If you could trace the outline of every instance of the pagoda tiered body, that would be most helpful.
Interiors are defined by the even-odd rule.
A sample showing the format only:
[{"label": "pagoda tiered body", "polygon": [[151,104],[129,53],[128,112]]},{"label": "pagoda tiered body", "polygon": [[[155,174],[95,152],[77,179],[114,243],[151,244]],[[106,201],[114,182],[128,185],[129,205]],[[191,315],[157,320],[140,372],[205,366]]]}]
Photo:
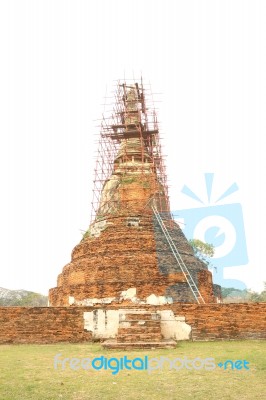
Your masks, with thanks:
[{"label": "pagoda tiered body", "polygon": [[156,114],[153,108],[150,88],[142,83],[128,82],[118,82],[115,97],[113,111],[103,117],[100,133],[98,153],[95,170],[91,223],[82,240],[73,250],[70,263],[65,266],[57,281],[57,286],[49,291],[49,302],[51,306],[82,305],[110,304],[114,305],[169,304],[176,302],[197,302],[184,273],[178,264],[167,239],[154,215],[154,208],[158,212],[181,257],[206,303],[216,301],[214,286],[212,282],[212,275],[205,264],[195,257],[192,248],[177,223],[173,220],[170,212],[167,182]]}]

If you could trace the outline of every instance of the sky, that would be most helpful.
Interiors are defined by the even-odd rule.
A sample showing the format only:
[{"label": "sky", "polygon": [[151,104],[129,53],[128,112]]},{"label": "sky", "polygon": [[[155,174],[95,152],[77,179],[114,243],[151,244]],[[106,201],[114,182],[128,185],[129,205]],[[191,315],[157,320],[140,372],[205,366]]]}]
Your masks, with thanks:
[{"label": "sky", "polygon": [[[1,256],[0,275],[0,287],[29,290],[47,294],[49,288],[55,287],[57,276],[70,260],[72,250],[80,241],[89,224],[99,120],[104,110],[104,98],[111,96],[117,80],[127,78],[138,80],[141,75],[144,81],[151,84],[155,99],[166,160],[172,210],[192,210],[202,206],[210,218],[216,201],[234,182],[239,189],[220,201],[219,205],[227,206],[223,220],[216,217],[216,225],[221,222],[225,240],[233,240],[229,232],[235,224],[235,236],[244,232],[235,265],[224,264],[224,278],[241,280],[249,289],[261,291],[266,280],[264,248],[266,217],[264,181],[266,166],[265,147],[266,117],[266,2],[262,0],[141,0],[96,0],[1,0],[0,5],[0,133],[0,172],[1,176],[0,229]],[[213,174],[212,194],[208,200],[204,174]],[[202,204],[181,192],[185,184],[201,199]],[[239,218],[235,223],[229,212],[233,204],[238,204]],[[200,232],[211,228],[215,222],[209,219]]]}]

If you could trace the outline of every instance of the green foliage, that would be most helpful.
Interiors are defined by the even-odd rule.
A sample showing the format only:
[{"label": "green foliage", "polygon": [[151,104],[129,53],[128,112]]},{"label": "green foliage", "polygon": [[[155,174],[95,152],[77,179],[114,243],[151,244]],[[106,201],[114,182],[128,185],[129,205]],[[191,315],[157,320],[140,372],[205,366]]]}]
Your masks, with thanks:
[{"label": "green foliage", "polygon": [[121,179],[121,183],[122,185],[125,184],[130,184],[137,181],[136,177],[122,177]]},{"label": "green foliage", "polygon": [[249,300],[249,293],[247,289],[242,289],[244,290],[233,288],[224,288],[222,287],[221,289],[222,293],[222,297],[224,302],[248,302]]},{"label": "green foliage", "polygon": [[252,291],[249,290],[248,293],[248,297],[249,301],[254,302],[266,302],[266,282],[264,282],[264,290],[260,293],[259,293]]},{"label": "green foliage", "polygon": [[214,246],[211,244],[205,243],[198,239],[190,239],[189,242],[193,249],[195,256],[200,260],[207,264],[208,267],[212,267],[211,266],[210,258],[213,257],[214,253]]},{"label": "green foliage", "polygon": [[150,182],[146,180],[144,182],[140,177],[132,176],[124,176],[123,178],[122,176],[120,183],[122,184],[120,185],[125,185],[130,184],[136,182],[138,182],[142,187],[146,188],[150,188],[151,186]]},{"label": "green foliage", "polygon": [[226,288],[222,287],[221,289],[223,298],[230,296],[230,294],[235,293],[237,293],[242,294],[243,292],[243,290],[237,289],[230,287],[232,288]]},{"label": "green foliage", "polygon": [[89,228],[86,232],[85,230],[85,234],[84,232],[83,235],[82,240],[86,238],[91,236],[90,230]]},{"label": "green foliage", "polygon": [[96,219],[95,217],[95,221],[98,221],[103,219],[104,217],[105,219],[105,215],[103,214],[97,214]]},{"label": "green foliage", "polygon": [[221,288],[222,290],[222,295],[223,299],[225,299],[229,302],[266,302],[266,282],[264,282],[264,290],[260,293],[246,289],[242,290],[234,288]]},{"label": "green foliage", "polygon": [[151,187],[151,185],[149,181],[144,181],[143,183],[142,181],[142,185],[144,188],[148,188],[147,189]]},{"label": "green foliage", "polygon": [[205,243],[198,239],[192,239],[189,241],[193,249],[196,256],[202,256],[213,257],[214,253],[214,246],[211,244]]},{"label": "green foliage", "polygon": [[[260,293],[255,292],[247,289],[242,290],[234,288],[222,288],[222,295],[223,299],[227,299],[228,301],[243,302],[266,302],[266,282],[264,282],[264,290]],[[202,261],[206,263],[208,267],[212,267],[210,259],[214,254],[214,246],[211,244],[205,243],[198,239],[190,239],[189,242],[193,249],[195,256]]]}]

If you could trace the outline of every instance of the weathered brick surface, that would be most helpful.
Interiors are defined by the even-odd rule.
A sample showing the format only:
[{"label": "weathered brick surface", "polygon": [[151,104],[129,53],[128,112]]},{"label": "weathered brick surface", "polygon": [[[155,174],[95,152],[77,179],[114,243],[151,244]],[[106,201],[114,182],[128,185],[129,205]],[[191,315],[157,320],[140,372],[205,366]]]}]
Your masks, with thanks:
[{"label": "weathered brick surface", "polygon": [[68,342],[81,342],[91,340],[91,333],[84,331],[83,312],[80,308],[63,308],[33,307],[0,307],[0,343],[45,343]]},{"label": "weathered brick surface", "polygon": [[[109,226],[97,237],[88,237],[75,247],[72,253],[71,263],[67,264],[58,278],[57,287],[50,290],[49,295],[50,306],[69,306],[69,296],[74,297],[77,302],[87,299],[97,299],[114,297],[116,302],[121,304],[119,299],[122,292],[130,288],[136,288],[136,297],[143,301],[152,294],[172,297],[175,302],[196,302],[182,272],[178,265],[162,232],[155,222],[151,211],[144,214],[140,214],[133,216],[139,220],[138,226],[130,225],[129,219],[134,217],[128,215],[108,219]],[[205,302],[215,302],[212,286],[212,278],[205,264],[195,258],[191,247],[187,241],[178,225],[173,222],[172,226],[169,228],[173,239],[183,259],[190,271],[194,279],[198,284],[198,273],[202,271],[201,277],[207,278],[200,280],[200,284],[206,298]]]},{"label": "weathered brick surface", "polygon": [[212,275],[210,271],[204,270],[199,270],[197,276],[198,282],[197,280],[198,288],[199,290],[206,303],[212,303],[214,298],[214,286],[212,283]]},{"label": "weathered brick surface", "polygon": [[[0,343],[39,343],[76,342],[91,341],[91,333],[84,330],[83,312],[96,309],[92,307],[45,307],[41,308],[13,307],[0,307]],[[177,303],[172,305],[158,306],[146,306],[137,308],[153,312],[165,309],[172,309],[176,316],[185,316],[186,323],[192,326],[192,340],[199,340],[259,339],[266,339],[266,303],[236,304],[185,304]],[[116,305],[109,305],[106,309],[117,309]],[[126,309],[131,308],[127,304]],[[134,307],[132,304],[132,310],[134,313]]]},{"label": "weathered brick surface", "polygon": [[248,303],[234,304],[210,304],[196,305],[188,304],[180,305],[176,304],[171,307],[175,314],[176,315],[184,315],[186,318],[186,323],[192,326],[192,339],[195,340],[241,339],[266,339],[266,303]]}]

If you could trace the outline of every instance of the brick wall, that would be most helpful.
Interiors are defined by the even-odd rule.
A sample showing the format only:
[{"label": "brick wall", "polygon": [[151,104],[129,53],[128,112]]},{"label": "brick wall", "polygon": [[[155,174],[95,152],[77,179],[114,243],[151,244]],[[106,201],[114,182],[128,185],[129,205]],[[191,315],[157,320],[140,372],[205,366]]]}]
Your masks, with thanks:
[{"label": "brick wall", "polygon": [[83,315],[83,310],[77,308],[65,308],[61,307],[57,308],[41,307],[0,307],[0,343],[44,343],[69,342],[79,342],[91,340],[91,332],[84,332]]},{"label": "brick wall", "polygon": [[[84,327],[83,312],[96,309],[92,307],[19,307],[0,307],[0,343],[39,343],[76,342],[90,341],[92,337],[90,332],[84,331]],[[172,309],[175,315],[181,316],[185,316],[186,323],[192,326],[192,339],[195,340],[266,339],[266,303],[238,304],[206,304],[202,305],[192,304],[177,304],[161,306],[153,306],[137,307],[152,311],[166,309]],[[107,309],[114,309],[116,308],[108,305]]]},{"label": "brick wall", "polygon": [[194,340],[247,339],[266,339],[266,303],[243,303],[239,304],[231,303],[229,304],[212,304],[196,305],[192,304],[174,305],[170,308],[174,311],[174,315],[184,315],[186,318],[186,323],[192,326],[192,339]]}]

